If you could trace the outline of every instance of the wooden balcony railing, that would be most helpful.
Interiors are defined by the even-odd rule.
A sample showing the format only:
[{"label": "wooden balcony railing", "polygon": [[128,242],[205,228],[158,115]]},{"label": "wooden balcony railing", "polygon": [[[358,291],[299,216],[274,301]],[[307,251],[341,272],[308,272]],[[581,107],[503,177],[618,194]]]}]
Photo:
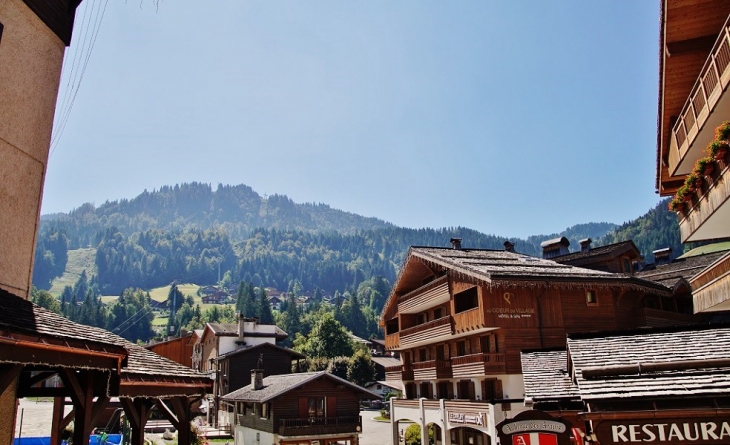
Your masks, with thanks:
[{"label": "wooden balcony railing", "polygon": [[385,346],[386,350],[391,350],[398,349],[400,346],[400,333],[398,332],[393,334],[389,334],[385,336]]},{"label": "wooden balcony railing", "polygon": [[453,377],[465,377],[499,373],[506,373],[506,368],[505,355],[496,353],[478,353],[457,357],[453,357],[451,360]]},{"label": "wooden balcony railing", "polygon": [[476,307],[466,311],[454,314],[453,316],[454,324],[454,331],[458,333],[483,327],[484,322],[483,317],[483,313],[480,307]]},{"label": "wooden balcony railing", "polygon": [[414,378],[418,380],[427,379],[432,379],[451,378],[452,375],[451,370],[451,362],[448,360],[440,360],[431,360],[413,363],[411,367],[414,374]]},{"label": "wooden balcony railing", "polygon": [[346,433],[350,432],[355,433],[362,430],[361,416],[349,416],[347,417],[319,417],[292,419],[280,419],[278,427],[278,434],[286,436],[309,435],[331,434]]},{"label": "wooden balcony railing", "polygon": [[670,156],[670,170],[674,170],[686,155],[691,145],[730,81],[730,37],[728,25],[729,17],[726,21],[711,52],[696,81],[684,105],[672,130]]},{"label": "wooden balcony railing", "polygon": [[411,327],[403,329],[400,332],[401,336],[404,337],[422,331],[446,325],[451,323],[451,316],[446,316],[434,320]]},{"label": "wooden balcony railing", "polygon": [[636,315],[644,319],[645,326],[650,327],[655,327],[670,326],[678,324],[690,324],[698,322],[698,317],[693,314],[686,314],[650,308],[642,308],[637,310],[636,311]]},{"label": "wooden balcony railing", "polygon": [[452,316],[447,316],[432,321],[408,328],[400,331],[400,342],[403,347],[409,347],[441,337],[448,336],[453,334]]},{"label": "wooden balcony railing", "polygon": [[405,381],[413,380],[413,368],[408,369],[403,365],[397,365],[395,366],[390,366],[385,368],[386,380],[391,380],[396,381],[400,380]]}]

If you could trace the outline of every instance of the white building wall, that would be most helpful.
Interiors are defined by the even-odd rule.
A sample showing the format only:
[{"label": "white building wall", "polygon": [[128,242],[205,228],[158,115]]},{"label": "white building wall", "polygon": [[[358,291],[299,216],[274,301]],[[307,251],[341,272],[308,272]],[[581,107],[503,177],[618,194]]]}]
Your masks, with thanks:
[{"label": "white building wall", "polygon": [[235,445],[274,445],[278,444],[278,435],[266,432],[264,432],[240,426],[235,426],[234,441]]}]

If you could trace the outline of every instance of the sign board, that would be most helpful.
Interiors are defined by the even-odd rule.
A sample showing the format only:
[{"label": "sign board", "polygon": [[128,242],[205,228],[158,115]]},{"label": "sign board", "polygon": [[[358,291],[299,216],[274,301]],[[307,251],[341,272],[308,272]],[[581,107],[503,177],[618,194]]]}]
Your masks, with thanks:
[{"label": "sign board", "polygon": [[730,416],[718,417],[691,417],[683,418],[619,420],[602,421],[598,423],[594,420],[594,428],[597,438],[602,445],[617,444],[682,444],[691,443],[695,445],[717,445],[730,443]]},{"label": "sign board", "polygon": [[501,445],[570,445],[571,431],[571,426],[566,420],[555,418],[549,414],[538,410],[532,410],[520,413],[512,419],[505,419],[496,426]]},{"label": "sign board", "polygon": [[472,413],[458,412],[448,411],[448,422],[452,424],[461,425],[472,425],[480,427],[485,427],[485,421],[483,413]]}]

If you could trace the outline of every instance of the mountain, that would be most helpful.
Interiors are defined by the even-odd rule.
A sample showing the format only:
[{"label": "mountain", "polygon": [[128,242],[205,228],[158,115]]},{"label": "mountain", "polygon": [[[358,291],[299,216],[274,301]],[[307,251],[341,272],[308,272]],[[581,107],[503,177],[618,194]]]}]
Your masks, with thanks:
[{"label": "mountain", "polygon": [[[204,284],[218,281],[219,276],[229,282],[245,281],[286,290],[295,284],[309,291],[319,288],[327,292],[355,290],[359,284],[380,275],[392,283],[409,247],[413,245],[448,246],[451,237],[462,238],[464,248],[503,249],[506,238],[462,227],[413,229],[400,227],[376,218],[369,218],[335,209],[323,204],[297,204],[284,195],[261,196],[245,185],[220,185],[214,190],[209,184],[189,183],[144,192],[131,200],[108,201],[98,207],[88,203],[66,214],[42,216],[38,245],[46,249],[36,254],[37,268],[45,274],[33,283],[46,289],[51,278],[60,274],[65,263],[64,249],[96,247],[97,283],[104,294],[117,293],[128,287],[150,288],[167,284],[174,280]],[[632,237],[644,254],[667,245],[667,240],[678,235],[675,216],[666,210],[666,204],[661,203],[647,214],[621,226],[605,222],[577,224],[559,233],[531,236],[526,239],[511,239],[517,252],[541,256],[540,242],[565,235],[575,251],[581,238],[592,238],[596,246]]]}]

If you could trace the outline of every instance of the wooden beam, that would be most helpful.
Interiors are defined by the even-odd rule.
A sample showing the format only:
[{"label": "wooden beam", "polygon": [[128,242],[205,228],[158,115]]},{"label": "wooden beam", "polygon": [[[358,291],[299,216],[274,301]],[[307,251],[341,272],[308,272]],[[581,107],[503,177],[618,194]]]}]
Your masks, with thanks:
[{"label": "wooden beam", "polygon": [[147,399],[142,399],[140,398],[132,399],[121,396],[120,401],[129,420],[132,425],[132,435],[130,443],[132,445],[144,445],[144,430],[150,411],[150,401]]},{"label": "wooden beam", "polygon": [[62,441],[62,432],[66,426],[62,426],[63,417],[65,404],[64,403],[64,397],[55,397],[54,401],[52,417],[51,438],[50,445],[61,445]]},{"label": "wooden beam", "polygon": [[11,383],[16,381],[22,370],[24,366],[16,364],[5,364],[0,366],[0,394],[4,393]]},{"label": "wooden beam", "polygon": [[93,405],[92,411],[91,426],[93,428],[97,426],[99,421],[105,410],[110,400],[110,397],[106,395],[97,398],[97,401]]},{"label": "wooden beam", "polygon": [[83,386],[79,385],[82,389],[81,399],[81,403],[74,402],[74,406],[76,413],[74,420],[74,424],[73,445],[88,445],[92,428],[91,424],[94,392],[94,372],[90,371],[86,371],[78,375],[83,379]]},{"label": "wooden beam", "polygon": [[185,397],[174,397],[171,401],[172,406],[177,416],[181,426],[178,429],[178,445],[191,445],[192,439],[192,435],[190,425],[191,420],[190,399]]},{"label": "wooden beam", "polygon": [[79,407],[83,408],[85,400],[84,392],[77,378],[75,370],[64,368],[61,371],[60,376],[64,384],[64,386],[70,390],[69,392],[73,403],[76,408],[77,404]]},{"label": "wooden beam", "polygon": [[31,386],[46,380],[51,377],[57,374],[57,371],[44,371],[39,373],[34,376],[31,376],[28,380],[28,384]]},{"label": "wooden beam", "polygon": [[170,421],[172,425],[176,430],[180,430],[180,422],[177,417],[170,408],[166,405],[162,399],[155,399],[155,404],[164,416]]},{"label": "wooden beam", "polygon": [[667,42],[665,46],[665,53],[667,57],[677,56],[683,54],[697,52],[701,52],[709,55],[709,53],[712,49],[716,41],[718,36],[717,34],[713,34],[696,38],[671,42]]}]

